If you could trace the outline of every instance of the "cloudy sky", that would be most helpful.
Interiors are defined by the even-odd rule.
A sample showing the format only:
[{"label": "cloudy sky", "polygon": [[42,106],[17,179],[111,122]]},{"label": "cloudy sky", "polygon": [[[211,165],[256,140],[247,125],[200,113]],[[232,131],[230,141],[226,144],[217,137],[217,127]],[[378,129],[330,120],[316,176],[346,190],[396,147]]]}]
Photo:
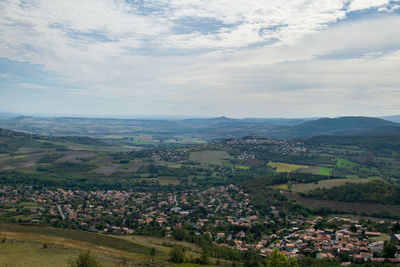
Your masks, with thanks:
[{"label": "cloudy sky", "polygon": [[146,115],[209,116],[250,117],[295,117],[357,115],[378,116],[400,114],[400,0],[157,0],[0,0],[0,112],[14,112],[28,114],[137,116]]}]

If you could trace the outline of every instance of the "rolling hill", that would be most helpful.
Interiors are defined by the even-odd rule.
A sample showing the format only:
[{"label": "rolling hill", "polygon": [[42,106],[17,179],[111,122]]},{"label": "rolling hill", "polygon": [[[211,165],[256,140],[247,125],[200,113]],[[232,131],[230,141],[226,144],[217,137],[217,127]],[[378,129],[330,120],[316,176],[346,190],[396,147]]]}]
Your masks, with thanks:
[{"label": "rolling hill", "polygon": [[31,134],[22,132],[12,131],[0,128],[0,153],[4,153],[6,154],[15,152],[19,149],[23,147],[27,148],[50,149],[58,149],[67,150],[66,146],[71,143],[76,144],[82,145],[97,146],[103,146],[105,147],[110,145],[98,140],[88,137],[78,137],[74,136],[56,137],[44,137],[38,136]]},{"label": "rolling hill", "polygon": [[339,118],[323,118],[316,120],[306,122],[292,127],[289,132],[291,132],[293,136],[298,137],[310,136],[325,135],[368,135],[395,134],[400,133],[400,124],[382,119],[370,117],[341,117]]},{"label": "rolling hill", "polygon": [[[158,140],[160,144],[168,144],[175,139],[177,143],[187,143],[191,142],[221,140],[227,138],[240,138],[244,136],[256,136],[288,139],[324,135],[383,135],[400,134],[400,124],[395,122],[373,117],[356,117],[322,118],[315,119],[309,118],[296,119],[274,118],[252,118],[236,119],[224,117],[208,118],[201,118],[174,120],[134,119],[88,118],[59,117],[55,118],[40,118],[25,116],[21,116],[6,120],[0,120],[0,128],[31,133],[36,135],[57,137],[66,136],[76,136],[98,138],[112,142],[113,139],[124,138],[140,138],[144,135],[149,136],[153,140]],[[98,141],[78,139],[72,141],[74,142],[94,143]]]}]

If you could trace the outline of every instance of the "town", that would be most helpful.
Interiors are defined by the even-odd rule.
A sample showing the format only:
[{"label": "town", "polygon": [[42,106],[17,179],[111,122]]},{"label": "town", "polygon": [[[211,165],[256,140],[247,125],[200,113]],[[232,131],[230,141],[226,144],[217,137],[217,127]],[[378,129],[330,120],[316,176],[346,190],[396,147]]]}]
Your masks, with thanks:
[{"label": "town", "polygon": [[[181,240],[192,235],[198,236],[205,235],[212,241],[215,246],[231,248],[241,251],[256,250],[261,256],[268,257],[276,248],[288,257],[310,256],[321,259],[339,259],[344,267],[353,263],[389,261],[394,264],[400,264],[400,255],[396,246],[391,252],[383,237],[391,237],[393,243],[397,242],[400,236],[393,233],[400,228],[398,221],[374,221],[362,219],[358,220],[336,216],[326,218],[319,216],[310,219],[299,215],[284,215],[278,208],[271,206],[269,216],[263,216],[251,205],[249,195],[237,186],[232,184],[228,186],[212,187],[208,189],[177,192],[141,192],[112,190],[108,191],[90,191],[57,189],[53,190],[31,186],[17,187],[1,187],[0,192],[0,201],[2,209],[1,221],[38,223],[52,226],[76,229],[104,234],[121,235],[130,235],[134,234],[166,236]],[[12,212],[3,212],[11,206],[22,212],[25,219],[12,217]]]}]

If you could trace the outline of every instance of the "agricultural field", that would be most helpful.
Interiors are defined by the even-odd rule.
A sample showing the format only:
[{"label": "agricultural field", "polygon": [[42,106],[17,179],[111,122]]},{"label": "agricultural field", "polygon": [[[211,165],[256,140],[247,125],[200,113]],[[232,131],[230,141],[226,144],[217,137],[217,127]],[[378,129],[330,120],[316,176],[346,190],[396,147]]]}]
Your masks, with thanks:
[{"label": "agricultural field", "polygon": [[101,166],[96,169],[91,172],[93,172],[97,174],[101,174],[107,176],[109,176],[115,173],[120,170],[120,165],[116,164],[107,164],[102,166]]},{"label": "agricultural field", "polygon": [[37,204],[29,202],[21,202],[23,203],[13,204],[1,204],[0,207],[0,215],[2,220],[6,219],[11,220],[13,220],[23,222],[28,222],[33,219],[35,218],[27,212],[26,211],[28,210],[35,209],[39,206]]},{"label": "agricultural field", "polygon": [[206,151],[201,151],[191,152],[190,151],[189,160],[197,162],[201,164],[216,165],[222,165],[224,159],[225,160],[233,158],[226,151],[222,151],[204,150]]},{"label": "agricultural field", "polygon": [[279,184],[271,186],[269,187],[271,188],[281,190],[289,190],[289,186],[288,183],[284,183],[286,184]]},{"label": "agricultural field", "polygon": [[179,185],[180,182],[179,179],[178,179],[171,177],[158,177],[158,179],[157,179],[160,185]]},{"label": "agricultural field", "polygon": [[362,203],[346,202],[342,201],[320,200],[305,198],[296,194],[287,192],[282,192],[287,198],[296,200],[298,202],[306,206],[311,208],[318,209],[326,207],[330,208],[335,211],[352,212],[357,212],[361,214],[370,214],[377,213],[385,211],[389,211],[395,214],[400,215],[400,205],[386,205],[378,204]]},{"label": "agricultural field", "polygon": [[235,165],[236,170],[237,169],[244,170],[248,170],[250,167],[247,166]]},{"label": "agricultural field", "polygon": [[302,184],[300,183],[291,185],[292,191],[292,192],[297,193],[301,193],[320,188],[320,189],[324,188],[326,189],[334,187],[343,185],[349,183],[365,183],[370,182],[375,179],[329,179],[327,180],[321,180],[314,183],[306,183]]},{"label": "agricultural field", "polygon": [[307,169],[310,167],[305,165],[292,164],[280,162],[272,162],[272,161],[268,163],[268,166],[275,168],[278,173],[281,172],[292,172],[301,169]]},{"label": "agricultural field", "polygon": [[328,176],[332,176],[333,170],[334,169],[326,167],[312,166],[308,166],[308,168],[301,168],[296,170],[296,171],[304,173],[309,173],[319,175]]},{"label": "agricultural field", "polygon": [[318,174],[321,175],[327,176],[331,176],[332,174],[333,169],[331,168],[324,167],[320,167]]},{"label": "agricultural field", "polygon": [[335,162],[336,160],[336,167],[339,168],[350,169],[358,166],[358,164],[349,160],[345,159],[340,159],[341,158],[337,159],[334,159]]}]

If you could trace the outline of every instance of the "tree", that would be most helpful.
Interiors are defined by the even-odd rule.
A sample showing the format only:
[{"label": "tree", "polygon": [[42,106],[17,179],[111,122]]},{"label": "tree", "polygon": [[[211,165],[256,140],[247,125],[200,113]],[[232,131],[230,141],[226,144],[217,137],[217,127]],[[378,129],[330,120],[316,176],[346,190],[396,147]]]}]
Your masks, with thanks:
[{"label": "tree", "polygon": [[396,252],[397,252],[397,247],[394,243],[390,242],[388,243],[384,246],[383,253],[384,257],[388,258],[392,258],[394,257]]},{"label": "tree", "polygon": [[209,258],[208,249],[205,247],[203,247],[202,250],[200,257],[200,260],[201,264],[208,264],[209,262]]},{"label": "tree", "polygon": [[89,251],[79,254],[76,260],[71,262],[70,265],[72,267],[100,267],[102,266],[98,259]]},{"label": "tree", "polygon": [[353,223],[352,225],[351,223],[350,230],[352,232],[356,232],[357,230],[357,226]]},{"label": "tree", "polygon": [[292,258],[290,258],[290,260],[283,254],[278,251],[278,249],[274,249],[272,254],[268,260],[267,265],[269,267],[299,267],[297,260],[298,259]]},{"label": "tree", "polygon": [[174,262],[175,263],[183,263],[185,258],[184,250],[183,250],[182,246],[175,245],[170,252],[170,261]]},{"label": "tree", "polygon": [[150,254],[152,257],[152,261],[154,264],[156,253],[156,249],[153,247],[150,252]]},{"label": "tree", "polygon": [[186,231],[181,229],[174,229],[173,233],[172,234],[176,240],[180,241],[184,240],[186,235]]},{"label": "tree", "polygon": [[244,266],[249,267],[255,267],[264,266],[263,262],[262,264],[262,259],[258,252],[259,251],[257,251],[253,249],[249,249],[249,250],[245,252],[245,262]]}]

